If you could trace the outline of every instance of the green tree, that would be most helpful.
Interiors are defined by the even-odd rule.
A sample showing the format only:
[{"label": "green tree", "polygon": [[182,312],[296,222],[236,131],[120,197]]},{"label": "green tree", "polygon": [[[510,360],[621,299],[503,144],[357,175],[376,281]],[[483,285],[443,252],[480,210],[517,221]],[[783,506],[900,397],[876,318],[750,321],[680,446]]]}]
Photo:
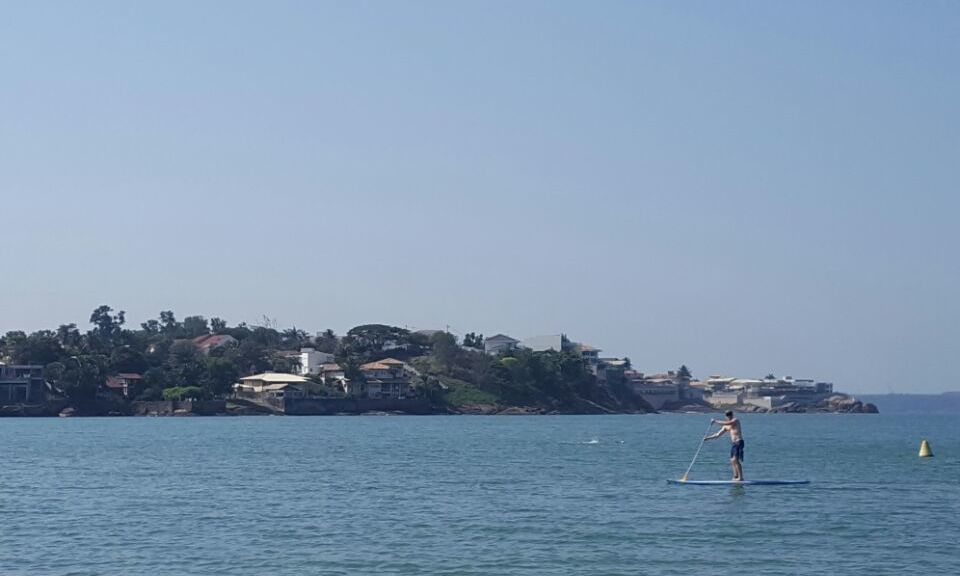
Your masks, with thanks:
[{"label": "green tree", "polygon": [[284,330],[281,334],[281,346],[286,349],[293,350],[298,350],[302,347],[308,346],[312,343],[309,335],[305,330],[294,328]]},{"label": "green tree", "polygon": [[148,369],[149,365],[143,353],[133,347],[127,346],[119,346],[112,350],[109,361],[110,370],[115,373],[136,373],[141,374]]},{"label": "green tree", "polygon": [[105,384],[108,362],[105,356],[98,354],[87,354],[79,356],[72,356],[64,363],[65,367],[59,382],[60,388],[66,396],[72,400],[85,401],[94,400],[98,390]]},{"label": "green tree", "polygon": [[113,309],[107,305],[101,305],[93,311],[90,317],[90,323],[94,325],[91,335],[103,346],[108,348],[114,344],[121,336],[122,327],[125,322],[125,311],[120,311],[113,315]]},{"label": "green tree", "polygon": [[227,322],[219,317],[213,317],[210,321],[210,325],[211,331],[215,334],[221,334],[225,332],[227,328]]},{"label": "green tree", "polygon": [[368,358],[383,352],[388,348],[393,349],[406,343],[410,332],[402,328],[379,324],[369,324],[355,327],[348,331],[346,337],[342,340],[358,355]]},{"label": "green tree", "polygon": [[45,365],[56,361],[65,355],[56,333],[48,330],[42,330],[32,333],[28,336],[24,336],[22,332],[8,333],[6,355],[17,364],[34,364]]},{"label": "green tree", "polygon": [[399,342],[401,348],[398,355],[410,358],[422,355],[430,348],[430,337],[422,333],[416,332],[409,332],[403,336]]},{"label": "green tree", "polygon": [[362,371],[360,370],[361,362],[357,357],[353,356],[351,357],[347,357],[337,360],[344,371],[344,377],[348,380],[354,382],[365,382],[365,377]]},{"label": "green tree", "polygon": [[143,375],[141,382],[142,389],[136,397],[139,400],[158,400],[162,398],[162,390],[173,386],[169,381],[167,373],[165,369],[160,367],[155,367],[147,370]]},{"label": "green tree", "polygon": [[211,357],[204,360],[206,372],[203,384],[205,389],[214,397],[221,397],[230,393],[232,386],[240,378],[240,373],[235,363],[231,359],[225,358]]},{"label": "green tree", "polygon": [[479,349],[483,350],[484,346],[484,336],[481,334],[477,334],[470,332],[464,336],[463,343],[464,347]]},{"label": "green tree", "polygon": [[457,362],[460,350],[455,339],[451,334],[444,332],[437,332],[431,336],[430,341],[432,348],[431,357],[440,370],[446,373],[450,373],[453,367]]},{"label": "green tree", "polygon": [[329,353],[335,353],[336,349],[337,349],[338,339],[333,330],[327,329],[316,337],[313,342],[315,349],[322,352]]},{"label": "green tree", "polygon": [[255,338],[248,338],[241,341],[238,347],[232,351],[232,357],[238,368],[241,373],[249,374],[271,370],[272,364],[267,348],[259,343]]},{"label": "green tree", "polygon": [[182,324],[182,336],[185,338],[194,338],[206,335],[210,333],[210,329],[207,319],[198,315],[185,317]]},{"label": "green tree", "polygon": [[18,352],[19,348],[27,337],[26,333],[22,331],[9,331],[2,337],[0,337],[0,361],[13,361]]},{"label": "green tree", "polygon": [[163,390],[163,396],[164,400],[177,400],[192,399],[199,400],[208,398],[209,396],[203,388],[196,386],[181,386],[177,387],[169,388]]},{"label": "green tree", "polygon": [[275,372],[294,374],[299,373],[300,363],[299,358],[281,356],[273,357],[271,369]]},{"label": "green tree", "polygon": [[57,339],[59,340],[60,344],[65,350],[74,351],[78,350],[82,344],[82,336],[75,323],[66,324],[60,325],[57,330]]},{"label": "green tree", "polygon": [[248,339],[249,339],[263,347],[276,348],[280,346],[281,342],[281,336],[279,332],[273,328],[258,326],[253,329],[250,334]]},{"label": "green tree", "polygon": [[62,379],[67,370],[66,366],[63,362],[58,361],[47,364],[44,368],[43,373],[44,380],[52,383],[55,385]]},{"label": "green tree", "polygon": [[161,329],[163,333],[172,337],[177,337],[181,327],[180,323],[176,319],[173,311],[161,311],[159,316]]},{"label": "green tree", "polygon": [[222,333],[230,335],[241,342],[251,337],[253,333],[251,329],[245,323],[241,323],[237,326],[232,328],[228,328],[224,331]]},{"label": "green tree", "polygon": [[176,387],[195,386],[200,383],[206,371],[197,348],[190,341],[177,341],[170,346],[168,359],[165,366],[167,375],[167,384]]}]

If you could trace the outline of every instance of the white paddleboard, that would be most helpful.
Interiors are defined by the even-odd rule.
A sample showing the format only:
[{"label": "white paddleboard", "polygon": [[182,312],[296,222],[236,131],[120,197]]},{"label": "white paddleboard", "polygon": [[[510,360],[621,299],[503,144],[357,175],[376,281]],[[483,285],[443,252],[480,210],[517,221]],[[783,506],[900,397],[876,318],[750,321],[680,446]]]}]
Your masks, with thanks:
[{"label": "white paddleboard", "polygon": [[667,482],[671,484],[682,485],[718,485],[725,486],[748,485],[796,485],[809,484],[810,480],[747,480],[743,481],[723,480],[692,480],[668,479]]}]

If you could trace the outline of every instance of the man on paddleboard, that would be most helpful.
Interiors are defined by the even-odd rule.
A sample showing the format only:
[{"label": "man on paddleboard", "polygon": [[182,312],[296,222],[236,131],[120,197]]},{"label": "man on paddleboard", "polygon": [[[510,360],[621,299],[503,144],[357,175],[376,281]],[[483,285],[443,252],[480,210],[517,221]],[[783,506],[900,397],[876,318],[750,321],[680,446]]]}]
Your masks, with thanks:
[{"label": "man on paddleboard", "polygon": [[729,433],[732,444],[730,454],[730,460],[733,471],[733,481],[743,481],[742,462],[744,455],[744,442],[742,434],[740,421],[734,415],[733,411],[725,411],[726,420],[711,420],[711,423],[720,424],[721,430],[714,434],[706,436],[704,440],[710,440],[718,438],[725,434]]}]

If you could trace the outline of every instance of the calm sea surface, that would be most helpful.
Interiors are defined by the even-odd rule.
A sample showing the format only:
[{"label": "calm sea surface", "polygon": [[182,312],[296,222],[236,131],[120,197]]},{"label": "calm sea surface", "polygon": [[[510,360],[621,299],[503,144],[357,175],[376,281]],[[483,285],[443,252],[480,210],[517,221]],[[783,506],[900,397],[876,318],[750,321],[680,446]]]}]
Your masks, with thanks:
[{"label": "calm sea surface", "polygon": [[[710,418],[702,415],[651,415],[645,416],[465,417],[280,417],[53,419],[0,419],[0,575],[220,575],[441,574],[445,575],[784,574],[960,574],[960,418],[833,415],[744,415],[747,478],[811,479],[812,485],[795,487],[670,487],[664,480],[682,475]],[[690,479],[728,479],[728,441],[724,439],[706,444]],[[929,438],[936,457],[916,458],[921,437]]]}]

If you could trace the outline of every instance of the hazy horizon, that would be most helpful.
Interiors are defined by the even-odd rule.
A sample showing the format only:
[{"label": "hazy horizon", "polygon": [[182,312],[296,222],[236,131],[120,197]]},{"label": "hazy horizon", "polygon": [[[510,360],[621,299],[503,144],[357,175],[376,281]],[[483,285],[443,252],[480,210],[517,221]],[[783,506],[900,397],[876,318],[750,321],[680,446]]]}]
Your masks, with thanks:
[{"label": "hazy horizon", "polygon": [[125,312],[132,328],[163,310],[256,323],[264,316],[313,332],[371,323],[521,337],[561,332],[653,373],[687,364],[695,375],[786,376],[832,381],[839,390],[857,393],[935,393],[958,388],[942,372],[960,352],[960,268],[950,246],[960,245],[956,185],[960,164],[958,3],[569,2],[485,3],[164,2],[159,4],[10,2],[0,20],[0,107],[0,200],[4,279],[0,284],[0,331],[49,329],[71,321],[85,328],[91,311],[103,303]]}]

